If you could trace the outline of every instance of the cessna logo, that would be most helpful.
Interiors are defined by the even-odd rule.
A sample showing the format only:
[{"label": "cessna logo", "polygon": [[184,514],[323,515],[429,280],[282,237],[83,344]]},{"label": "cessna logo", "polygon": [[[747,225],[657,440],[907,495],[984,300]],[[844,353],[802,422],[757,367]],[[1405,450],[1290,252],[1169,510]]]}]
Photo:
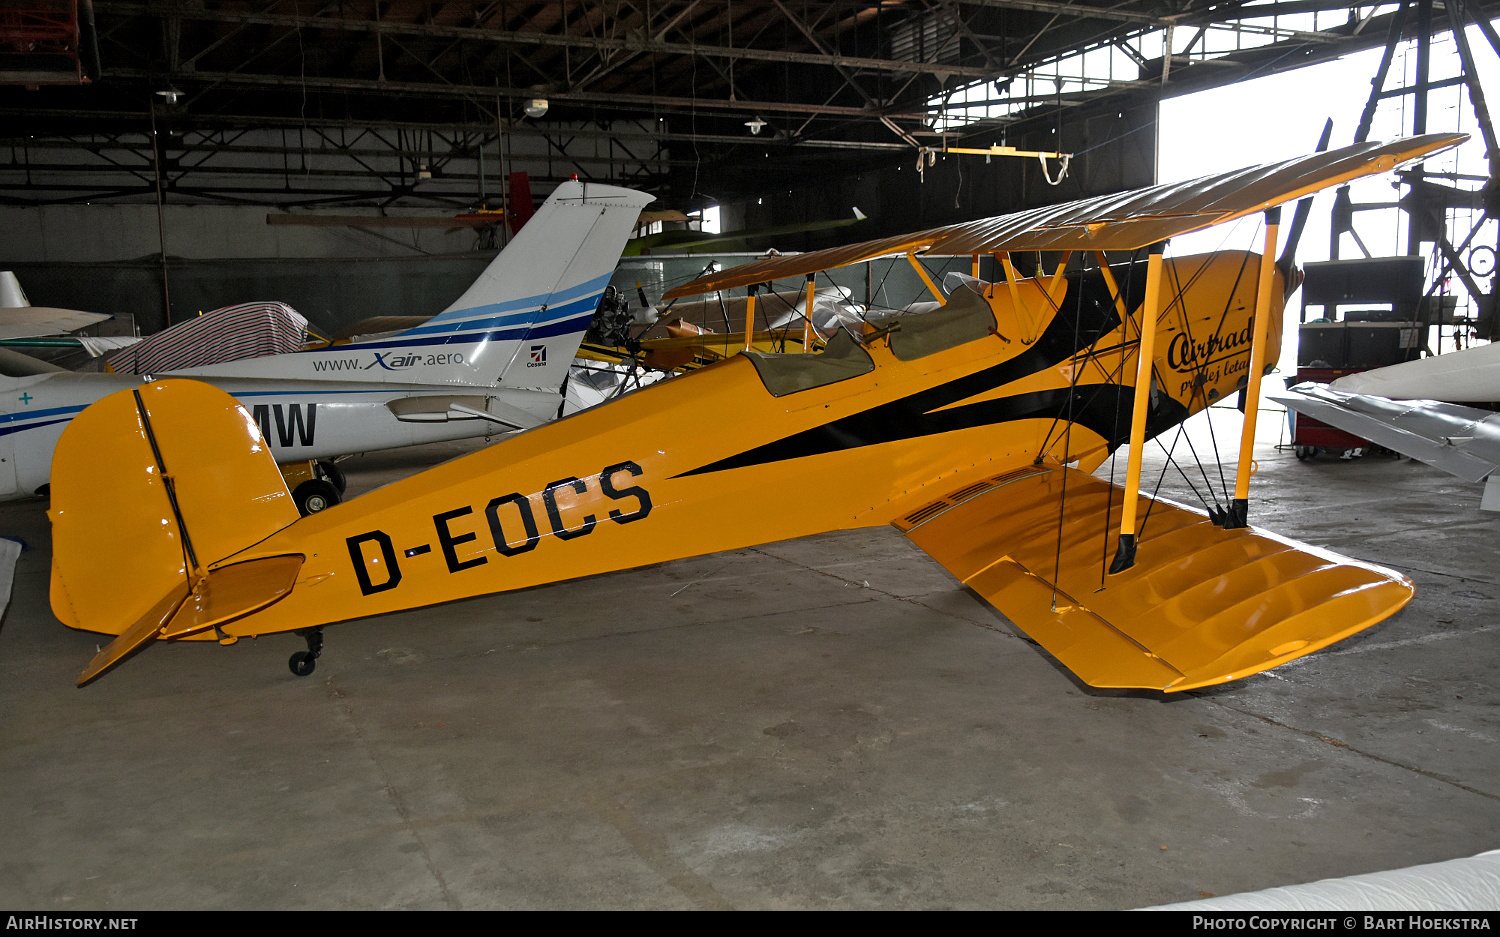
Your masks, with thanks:
[{"label": "cessna logo", "polygon": [[545,366],[547,362],[547,350],[545,345],[532,345],[530,348],[530,359],[527,363],[527,367],[534,367]]},{"label": "cessna logo", "polygon": [[[599,522],[597,514],[584,512],[609,507],[607,519],[622,525],[647,518],[653,506],[648,490],[641,486],[618,487],[643,474],[643,468],[631,460],[607,467],[594,478],[569,477],[549,483],[537,496],[515,492],[491,499],[483,509],[483,521],[478,519],[471,504],[433,515],[434,533],[449,574],[485,565],[493,558],[512,557],[529,552],[540,545],[542,534],[537,515],[543,513],[551,536],[562,542],[591,534]],[[379,529],[345,539],[361,592],[366,596],[398,587],[402,575],[397,549],[389,534]],[[424,543],[401,550],[406,560],[432,553],[432,543]],[[482,534],[491,545],[464,546],[479,540]],[[621,510],[612,504],[623,501],[632,510]],[[541,511],[537,512],[534,499],[541,501]]]}]

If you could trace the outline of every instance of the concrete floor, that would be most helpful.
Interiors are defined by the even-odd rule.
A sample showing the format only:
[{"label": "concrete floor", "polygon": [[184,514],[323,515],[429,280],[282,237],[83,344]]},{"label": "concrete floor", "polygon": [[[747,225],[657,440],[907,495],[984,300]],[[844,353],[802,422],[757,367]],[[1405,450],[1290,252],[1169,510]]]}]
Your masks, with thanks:
[{"label": "concrete floor", "polygon": [[[1089,690],[892,529],[841,533],[683,561],[330,628],[316,674],[299,680],[285,667],[300,638],[153,647],[85,690],[72,685],[99,639],[61,627],[47,609],[48,536],[42,503],[0,505],[0,531],[27,538],[0,645],[0,906],[42,912],[179,909],[784,908],[1128,908],[1451,859],[1500,846],[1499,516],[1478,514],[1479,489],[1404,459],[1303,462],[1263,447],[1254,520],[1272,530],[1405,570],[1420,592],[1402,614],[1327,651],[1227,687],[1173,695]],[[468,448],[455,444],[351,459],[351,494]]]}]

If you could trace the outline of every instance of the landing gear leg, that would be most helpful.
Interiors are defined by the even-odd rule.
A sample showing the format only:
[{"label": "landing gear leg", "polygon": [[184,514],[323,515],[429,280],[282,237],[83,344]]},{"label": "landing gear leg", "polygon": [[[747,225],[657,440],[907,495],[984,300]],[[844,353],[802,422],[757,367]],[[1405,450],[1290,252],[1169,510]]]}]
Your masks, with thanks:
[{"label": "landing gear leg", "polygon": [[323,644],[323,635],[321,626],[295,632],[306,640],[308,650],[294,653],[290,658],[288,664],[290,669],[293,674],[300,677],[309,675],[315,670],[317,658],[321,655]]}]

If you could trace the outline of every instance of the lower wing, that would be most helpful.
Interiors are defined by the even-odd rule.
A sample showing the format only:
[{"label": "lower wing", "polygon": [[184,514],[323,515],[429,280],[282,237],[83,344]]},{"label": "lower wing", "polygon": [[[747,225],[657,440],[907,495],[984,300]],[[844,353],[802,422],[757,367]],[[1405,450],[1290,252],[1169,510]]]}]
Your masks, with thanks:
[{"label": "lower wing", "polygon": [[1235,680],[1313,652],[1392,616],[1413,597],[1413,585],[1401,574],[1253,528],[1225,530],[1214,525],[1205,513],[1164,500],[1141,497],[1142,525],[1135,567],[1118,574],[1105,574],[1109,547],[1116,542],[1124,490],[1073,469],[1036,467],[968,486],[906,516],[896,524],[911,540],[1010,619],[1089,685],[1179,691]]}]

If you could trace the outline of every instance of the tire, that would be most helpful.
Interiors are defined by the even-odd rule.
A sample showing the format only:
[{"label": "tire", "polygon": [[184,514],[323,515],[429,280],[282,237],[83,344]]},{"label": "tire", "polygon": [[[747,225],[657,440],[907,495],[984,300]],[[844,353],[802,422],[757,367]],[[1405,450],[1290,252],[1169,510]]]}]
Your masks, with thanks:
[{"label": "tire", "polygon": [[323,474],[324,478],[336,488],[341,497],[346,491],[347,481],[345,474],[337,464],[331,460],[317,461],[317,467]]},{"label": "tire", "polygon": [[1304,461],[1314,456],[1317,450],[1314,446],[1302,446],[1300,445],[1295,447],[1295,452],[1296,458],[1300,461]]},{"label": "tire", "polygon": [[294,675],[301,677],[310,675],[316,669],[316,659],[308,652],[303,651],[292,654],[287,664]]},{"label": "tire", "polygon": [[340,502],[340,494],[335,485],[320,479],[303,482],[292,493],[297,509],[302,516],[308,516],[326,509]]}]

